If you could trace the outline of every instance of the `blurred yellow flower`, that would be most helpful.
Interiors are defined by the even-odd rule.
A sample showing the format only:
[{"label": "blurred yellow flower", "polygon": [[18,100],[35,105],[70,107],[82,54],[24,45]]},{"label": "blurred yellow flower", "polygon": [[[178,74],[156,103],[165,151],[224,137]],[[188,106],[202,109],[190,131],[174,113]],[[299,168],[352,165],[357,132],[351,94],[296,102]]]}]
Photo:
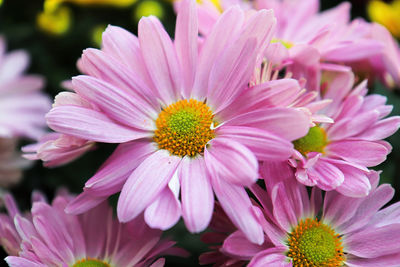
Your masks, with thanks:
[{"label": "blurred yellow flower", "polygon": [[368,14],[371,20],[381,24],[385,26],[395,37],[400,38],[400,0],[394,0],[391,4],[378,0],[374,0],[369,2],[367,9]]},{"label": "blurred yellow flower", "polygon": [[92,40],[93,44],[97,46],[97,47],[101,47],[102,39],[102,35],[105,30],[107,27],[107,25],[104,25],[103,24],[96,26],[92,31]]},{"label": "blurred yellow flower", "polygon": [[45,0],[43,12],[39,13],[37,17],[37,24],[40,29],[48,33],[55,35],[61,35],[67,32],[71,24],[72,16],[70,9],[63,4],[88,5],[103,5],[117,7],[127,7],[135,3],[138,0]]},{"label": "blurred yellow flower", "polygon": [[144,16],[148,16],[153,15],[161,19],[164,15],[164,11],[162,6],[160,2],[155,0],[145,0],[138,3],[138,4],[134,10],[133,14],[135,19],[138,20],[142,17]]},{"label": "blurred yellow flower", "polygon": [[67,32],[70,26],[71,22],[71,13],[69,8],[65,7],[58,7],[53,10],[49,11],[45,11],[38,14],[37,19],[37,24],[39,28],[48,33],[55,35],[61,35]]}]

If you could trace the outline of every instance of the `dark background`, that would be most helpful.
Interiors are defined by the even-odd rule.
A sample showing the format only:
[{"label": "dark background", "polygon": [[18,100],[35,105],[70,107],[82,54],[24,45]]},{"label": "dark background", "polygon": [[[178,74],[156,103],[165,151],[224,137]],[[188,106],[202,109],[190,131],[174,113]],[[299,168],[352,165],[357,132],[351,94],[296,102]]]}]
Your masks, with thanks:
[{"label": "dark background", "polygon": [[[63,90],[60,86],[60,82],[78,74],[76,67],[76,60],[80,57],[82,50],[88,47],[95,47],[91,33],[95,26],[109,24],[121,26],[133,33],[137,33],[137,22],[132,15],[137,3],[128,8],[121,9],[106,7],[81,7],[69,5],[72,9],[73,17],[72,28],[63,36],[52,36],[41,31],[35,26],[35,19],[43,6],[43,1],[35,0],[5,0],[0,9],[0,34],[4,35],[8,43],[8,50],[25,49],[31,54],[31,65],[28,72],[44,75],[47,80],[46,92],[52,97]],[[21,208],[27,210],[30,206],[30,195],[33,189],[44,191],[51,200],[55,191],[60,185],[67,187],[71,191],[77,193],[81,191],[85,181],[93,175],[100,165],[108,157],[115,147],[115,145],[99,144],[96,150],[88,153],[78,160],[64,167],[49,169],[42,167],[41,162],[37,162],[32,168],[26,171],[22,182],[11,190],[18,201]],[[201,243],[198,235],[189,234],[181,222],[176,226],[165,233],[177,240],[179,245],[190,251],[193,256],[184,260],[174,257],[167,257],[167,266],[198,266],[198,255],[206,250],[206,246]],[[387,161],[374,169],[383,170],[381,177],[382,183],[391,183],[399,192],[400,188],[400,179],[396,178],[400,170],[400,134],[398,133],[388,139],[393,147],[393,151],[389,156]],[[390,104],[394,105],[394,110],[392,114],[400,115],[400,93],[388,90],[382,85],[377,83],[370,90],[387,96]],[[175,15],[169,2],[161,1],[164,11],[164,17],[161,19],[168,32],[172,35],[174,30]],[[353,4],[352,13],[353,17],[365,16],[365,5],[367,1],[355,0]],[[322,8],[326,9],[334,6],[343,1],[322,0]],[[400,194],[397,193],[393,201],[400,199]],[[110,201],[115,203],[116,197],[112,197]],[[6,266],[5,262],[0,262],[0,265]],[[0,257],[6,254],[0,251]]]}]

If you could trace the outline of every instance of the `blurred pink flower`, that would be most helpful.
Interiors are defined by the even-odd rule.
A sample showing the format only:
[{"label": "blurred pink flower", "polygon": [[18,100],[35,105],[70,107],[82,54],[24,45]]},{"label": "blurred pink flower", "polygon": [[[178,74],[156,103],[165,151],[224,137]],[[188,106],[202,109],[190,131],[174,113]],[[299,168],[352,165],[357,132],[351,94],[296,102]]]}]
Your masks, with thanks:
[{"label": "blurred pink flower", "polygon": [[[377,266],[398,266],[400,259],[400,207],[399,202],[382,209],[384,205],[388,203],[395,192],[389,184],[378,186],[379,176],[378,172],[370,172],[369,177],[372,187],[370,195],[364,198],[352,198],[344,196],[336,192],[327,192],[323,198],[319,189],[314,186],[310,198],[305,187],[290,177],[284,181],[266,184],[267,192],[256,185],[251,188],[259,203],[253,208],[263,226],[266,241],[261,246],[249,242],[241,231],[236,231],[226,238],[218,252],[224,254],[228,261],[250,261],[249,266],[307,266],[352,266],[356,267]],[[228,266],[219,262],[216,266]]]},{"label": "blurred pink flower", "polygon": [[21,157],[20,153],[17,152],[17,139],[13,138],[0,138],[0,187],[8,187],[13,185],[19,182],[22,175],[22,169],[26,168],[26,167],[30,166],[30,161],[26,160]]},{"label": "blurred pink flower", "polygon": [[29,58],[26,52],[20,50],[5,54],[6,46],[4,39],[0,38],[0,137],[6,138],[19,137],[25,137],[33,139],[39,138],[44,132],[46,125],[44,117],[46,113],[50,110],[51,104],[50,99],[40,91],[43,87],[44,81],[42,77],[37,75],[27,75],[23,74],[29,63]]},{"label": "blurred pink flower", "polygon": [[87,102],[78,105],[65,103],[56,106],[47,115],[48,126],[60,133],[95,142],[122,143],[100,169],[85,185],[84,191],[67,208],[67,212],[80,213],[93,207],[111,195],[121,191],[117,207],[118,219],[123,222],[130,221],[145,210],[145,221],[153,228],[167,229],[173,226],[182,216],[188,229],[192,232],[203,231],[208,225],[212,214],[215,193],[225,211],[238,227],[248,234],[252,242],[262,243],[262,229],[249,209],[251,204],[244,187],[253,184],[258,178],[258,160],[287,160],[293,152],[292,141],[305,135],[309,127],[309,118],[301,111],[294,108],[257,106],[254,102],[244,102],[240,96],[247,87],[260,53],[270,41],[275,23],[272,13],[264,10],[245,18],[244,12],[235,6],[222,15],[209,35],[203,42],[200,54],[198,47],[197,13],[194,1],[184,1],[178,14],[174,43],[155,17],[142,18],[139,24],[139,37],[135,36],[120,28],[110,26],[103,35],[103,50],[89,49],[84,51],[80,64],[87,75],[73,78],[73,88],[77,95]]},{"label": "blurred pink flower", "polygon": [[175,255],[186,256],[186,252],[182,249],[173,247],[176,242],[161,237],[162,231],[149,228],[145,223],[142,216],[126,224],[119,223],[113,216],[112,208],[105,202],[88,212],[78,216],[65,214],[64,209],[72,196],[64,193],[56,197],[51,205],[46,202],[41,195],[37,194],[33,201],[31,213],[21,215],[11,195],[6,195],[4,199],[8,212],[8,216],[2,213],[0,218],[1,222],[0,232],[2,244],[10,256],[5,259],[10,266],[50,267],[69,266],[106,266],[127,267],[150,266],[155,267],[164,266],[165,259],[161,258],[157,260],[161,255]]}]

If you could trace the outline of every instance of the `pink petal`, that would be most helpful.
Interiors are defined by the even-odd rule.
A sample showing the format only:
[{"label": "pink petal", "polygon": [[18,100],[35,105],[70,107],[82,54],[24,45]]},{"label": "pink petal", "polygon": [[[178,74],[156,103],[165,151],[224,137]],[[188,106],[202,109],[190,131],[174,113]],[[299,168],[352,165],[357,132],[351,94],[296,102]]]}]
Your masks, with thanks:
[{"label": "pink petal", "polygon": [[121,143],[145,137],[151,136],[151,132],[138,131],[118,124],[109,119],[108,117],[98,111],[75,106],[54,107],[46,116],[49,127],[58,132],[84,139],[98,142],[115,143]]},{"label": "pink petal", "polygon": [[379,114],[377,110],[373,110],[369,112],[366,112],[337,121],[329,128],[328,132],[328,136],[329,140],[342,140],[356,135],[363,132],[372,125],[378,120]]},{"label": "pink petal", "polygon": [[154,108],[159,109],[159,104],[156,99],[156,94],[142,79],[139,74],[134,72],[125,65],[121,64],[121,62],[112,57],[112,55],[103,52],[103,51],[95,49],[86,49],[83,53],[82,60],[89,75],[106,82],[118,88],[128,94],[133,96],[136,99],[141,99],[140,105],[145,113],[154,115]]},{"label": "pink petal", "polygon": [[223,244],[222,250],[227,253],[233,255],[242,259],[250,260],[253,256],[265,249],[265,247],[261,245],[257,245],[253,243],[251,243],[243,233],[239,231],[237,231],[232,234],[226,238]]},{"label": "pink petal", "polygon": [[214,206],[214,197],[209,175],[206,169],[204,158],[199,157],[194,159],[185,157],[182,161],[178,173],[182,187],[181,192],[182,209],[183,217],[186,226],[190,232],[195,233],[203,231],[209,224],[211,219]]},{"label": "pink petal", "polygon": [[376,142],[357,140],[352,141],[338,141],[330,143],[326,148],[326,153],[331,156],[335,156],[354,163],[369,167],[375,166],[381,163],[385,160],[388,153],[389,152],[385,146]]},{"label": "pink petal", "polygon": [[118,217],[121,222],[128,222],[134,218],[156,199],[158,195],[165,187],[171,178],[180,162],[181,158],[175,156],[171,156],[167,150],[158,150],[143,161],[130,176],[123,187],[118,201],[117,210]]},{"label": "pink petal", "polygon": [[96,196],[109,196],[121,190],[123,185],[135,168],[141,164],[143,160],[156,150],[155,144],[146,141],[136,141],[120,144],[114,152],[100,168],[93,177],[90,178],[85,184],[85,190]]},{"label": "pink petal", "polygon": [[175,45],[176,51],[180,65],[182,70],[183,86],[183,93],[184,97],[189,97],[192,89],[196,72],[197,62],[198,49],[197,45],[198,39],[198,26],[197,11],[196,7],[195,2],[188,0],[184,0],[179,6],[179,11],[177,17],[176,27],[175,32]]},{"label": "pink petal", "polygon": [[218,176],[219,178],[223,179],[227,182],[239,185],[251,185],[258,179],[258,163],[256,158],[252,152],[248,148],[233,140],[225,138],[215,138],[209,142],[209,147],[205,149],[204,157],[206,162],[207,169]]},{"label": "pink petal", "polygon": [[237,116],[224,123],[227,125],[252,127],[261,129],[290,141],[298,139],[306,135],[309,129],[309,118],[302,111],[291,108],[267,108],[267,109],[250,112]]},{"label": "pink petal", "polygon": [[144,63],[139,44],[139,41],[137,37],[123,28],[109,25],[105,31],[102,36],[102,50],[107,54],[111,55],[119,61],[128,66],[130,70],[143,80],[146,84],[148,88],[152,88],[152,83],[148,72]]},{"label": "pink petal", "polygon": [[208,35],[201,52],[199,59],[199,67],[196,73],[195,81],[192,93],[192,97],[194,97],[202,100],[206,97],[209,86],[208,84],[211,70],[215,62],[215,57],[221,53],[225,48],[231,44],[232,38],[236,36],[241,28],[244,20],[244,15],[242,10],[238,7],[234,7],[223,13],[213,28],[212,32]]},{"label": "pink petal", "polygon": [[262,130],[256,128],[241,126],[222,126],[217,129],[218,136],[226,138],[232,139],[244,145],[248,148],[254,153],[258,160],[265,161],[279,161],[286,160],[290,157],[293,152],[293,147],[292,143],[286,140]]},{"label": "pink petal", "polygon": [[375,191],[371,192],[367,197],[363,198],[363,202],[359,206],[355,214],[348,220],[342,224],[337,227],[340,228],[340,232],[344,234],[349,233],[356,231],[361,228],[369,222],[370,218],[392,198],[394,194],[394,190],[391,186],[386,184],[387,185],[382,185],[378,187]]},{"label": "pink petal", "polygon": [[21,257],[11,256],[9,256],[5,258],[5,260],[10,267],[47,267],[45,266],[47,265],[43,264],[36,263]]},{"label": "pink petal", "polygon": [[400,224],[394,224],[376,228],[372,228],[366,229],[350,235],[346,236],[346,241],[347,251],[352,254],[360,257],[367,258],[372,258],[382,256],[389,254],[399,253],[400,249]]},{"label": "pink petal", "polygon": [[152,16],[143,18],[139,21],[138,30],[139,41],[144,60],[152,80],[165,105],[175,102],[180,92],[181,86],[181,75],[177,57],[172,41],[157,18]]},{"label": "pink petal", "polygon": [[147,130],[150,131],[155,130],[155,124],[153,119],[156,115],[156,113],[143,99],[135,97],[134,95],[125,93],[124,91],[98,79],[88,76],[80,76],[73,78],[73,85],[75,90],[78,94],[97,106],[109,117],[128,126],[143,130]]},{"label": "pink petal", "polygon": [[378,121],[363,132],[358,135],[357,138],[367,140],[381,140],[386,138],[392,135],[397,131],[400,126],[400,117],[398,116],[394,116],[389,118]]},{"label": "pink petal", "polygon": [[276,248],[271,248],[263,251],[259,253],[254,257],[253,258],[248,265],[248,267],[263,267],[267,266],[282,267],[289,267],[293,266],[292,263],[288,262],[288,261],[285,255],[286,249],[283,247],[278,247]]},{"label": "pink petal", "polygon": [[148,225],[152,228],[166,230],[170,228],[175,225],[178,221],[181,215],[181,206],[179,201],[171,190],[167,185],[158,195],[154,201],[146,208],[145,213],[145,220]]},{"label": "pink petal", "polygon": [[215,173],[211,173],[212,177],[213,188],[216,195],[223,209],[227,215],[238,229],[242,231],[252,243],[261,245],[264,241],[264,237],[263,230],[257,219],[257,216],[253,213],[252,209],[252,205],[248,196],[244,188],[243,187],[230,184],[226,183],[223,179],[219,178]]}]

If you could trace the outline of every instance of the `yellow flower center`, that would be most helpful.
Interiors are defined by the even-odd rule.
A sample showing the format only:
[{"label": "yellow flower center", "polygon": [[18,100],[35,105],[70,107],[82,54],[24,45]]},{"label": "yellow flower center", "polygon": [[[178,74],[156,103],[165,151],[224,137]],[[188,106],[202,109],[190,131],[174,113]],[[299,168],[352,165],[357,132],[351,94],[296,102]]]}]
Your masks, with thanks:
[{"label": "yellow flower center", "polygon": [[71,267],[111,267],[109,264],[103,261],[97,259],[87,258],[78,261]]},{"label": "yellow flower center", "polygon": [[289,247],[289,250],[287,256],[291,258],[294,267],[308,266],[313,267],[334,267],[343,266],[345,259],[340,235],[335,232],[331,227],[321,222],[317,219],[312,219],[308,218],[304,221],[302,219],[289,235],[287,242]]},{"label": "yellow flower center", "polygon": [[295,149],[297,150],[305,156],[310,152],[315,152],[324,153],[325,148],[328,143],[328,141],[326,133],[324,129],[318,126],[317,126],[310,128],[310,129],[306,136],[303,137],[294,141],[293,142]]},{"label": "yellow flower center", "polygon": [[280,43],[287,49],[289,49],[293,47],[295,45],[292,42],[288,41],[287,41],[280,39],[273,38],[271,41],[271,43]]},{"label": "yellow flower center", "polygon": [[159,148],[168,150],[171,154],[183,157],[187,155],[192,157],[203,152],[206,144],[215,137],[214,130],[211,128],[213,123],[213,115],[211,110],[205,103],[192,99],[187,100],[185,99],[172,104],[161,111],[156,121],[156,130],[153,139],[157,143]]}]

